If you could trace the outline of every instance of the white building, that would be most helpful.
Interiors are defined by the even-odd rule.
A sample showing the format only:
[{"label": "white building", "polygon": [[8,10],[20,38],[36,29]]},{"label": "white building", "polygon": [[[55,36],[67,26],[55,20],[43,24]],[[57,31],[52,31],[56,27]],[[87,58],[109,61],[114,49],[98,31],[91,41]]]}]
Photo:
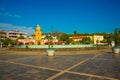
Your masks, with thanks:
[{"label": "white building", "polygon": [[11,30],[13,31],[8,31],[7,33],[7,37],[13,40],[17,39],[20,35],[21,36],[27,37],[26,34],[26,33],[18,31],[19,30]]},{"label": "white building", "polygon": [[101,41],[104,40],[104,36],[100,35],[93,35],[94,43],[95,44],[102,44]]},{"label": "white building", "polygon": [[[44,44],[48,43],[48,39],[44,38],[46,37],[46,35],[42,35],[42,39],[44,42]],[[54,43],[58,42],[57,36],[52,36],[52,42]]]}]

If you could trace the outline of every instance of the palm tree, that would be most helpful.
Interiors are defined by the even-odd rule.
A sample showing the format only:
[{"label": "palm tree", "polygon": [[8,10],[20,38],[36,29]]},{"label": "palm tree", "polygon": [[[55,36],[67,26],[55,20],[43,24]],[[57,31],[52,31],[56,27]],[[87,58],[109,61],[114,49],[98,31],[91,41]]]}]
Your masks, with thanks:
[{"label": "palm tree", "polygon": [[49,48],[53,47],[53,44],[52,39],[53,39],[51,35],[47,34],[45,37],[46,40],[47,38],[48,42],[48,46]]},{"label": "palm tree", "polygon": [[77,31],[75,29],[73,33],[74,33],[75,36],[77,33]]},{"label": "palm tree", "polygon": [[120,44],[120,29],[118,28],[116,29],[115,30],[115,41],[116,45]]}]

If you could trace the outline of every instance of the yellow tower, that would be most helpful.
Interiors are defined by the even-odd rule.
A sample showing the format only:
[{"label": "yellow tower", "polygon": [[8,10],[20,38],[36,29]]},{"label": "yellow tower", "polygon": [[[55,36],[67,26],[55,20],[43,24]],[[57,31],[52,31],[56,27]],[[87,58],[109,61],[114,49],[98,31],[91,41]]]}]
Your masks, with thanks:
[{"label": "yellow tower", "polygon": [[39,25],[36,26],[35,35],[35,44],[39,45],[43,45],[44,43],[42,39],[42,33]]}]

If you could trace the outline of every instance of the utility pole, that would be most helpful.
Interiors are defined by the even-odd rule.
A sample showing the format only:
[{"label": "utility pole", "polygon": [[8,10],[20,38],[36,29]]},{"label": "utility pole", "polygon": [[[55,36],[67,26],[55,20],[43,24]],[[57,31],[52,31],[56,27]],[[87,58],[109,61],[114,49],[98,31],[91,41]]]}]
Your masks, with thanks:
[{"label": "utility pole", "polygon": [[51,33],[50,31],[52,37],[53,26],[51,26]]},{"label": "utility pole", "polygon": [[0,34],[0,48],[2,48],[2,40],[1,35],[3,34]]},{"label": "utility pole", "polygon": [[52,43],[51,47],[53,47],[53,35],[52,37],[53,26],[51,26],[51,33]]}]

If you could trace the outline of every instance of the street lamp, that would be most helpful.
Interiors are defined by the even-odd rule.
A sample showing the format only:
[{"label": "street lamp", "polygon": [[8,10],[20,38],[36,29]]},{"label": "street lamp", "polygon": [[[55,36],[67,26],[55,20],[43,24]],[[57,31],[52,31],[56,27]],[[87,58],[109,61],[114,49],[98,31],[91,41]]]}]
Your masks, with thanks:
[{"label": "street lamp", "polygon": [[0,48],[2,48],[2,44],[4,43],[0,41]]},{"label": "street lamp", "polygon": [[99,38],[98,36],[96,42],[97,48],[98,50],[98,44],[100,39]]}]

